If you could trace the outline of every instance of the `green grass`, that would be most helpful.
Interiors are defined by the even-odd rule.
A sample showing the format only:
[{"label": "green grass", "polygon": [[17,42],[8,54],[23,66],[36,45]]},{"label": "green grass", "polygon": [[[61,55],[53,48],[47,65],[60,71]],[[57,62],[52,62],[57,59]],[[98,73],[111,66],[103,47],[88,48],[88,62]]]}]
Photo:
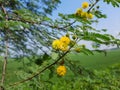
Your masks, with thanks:
[{"label": "green grass", "polygon": [[106,56],[102,53],[95,53],[95,55],[89,55],[89,56],[82,54],[70,54],[69,57],[71,60],[76,61],[80,61],[78,62],[82,65],[81,66],[87,67],[85,68],[96,69],[98,70],[106,68],[114,64],[120,63],[120,49],[116,50],[113,50],[107,51],[107,56]]},{"label": "green grass", "polygon": [[[14,82],[18,81],[18,79],[15,73],[17,73],[15,72],[19,70],[19,68],[23,67],[22,63],[17,61],[12,60],[8,60],[7,68],[6,73],[6,77],[5,75],[6,79],[5,77],[6,84],[8,82]],[[1,76],[2,72],[1,71],[2,71],[3,61],[0,60],[0,68],[1,66],[0,70],[0,79],[1,81]]]},{"label": "green grass", "polygon": [[[69,54],[69,58],[74,61],[79,61],[79,64],[84,67],[86,68],[93,69],[102,70],[106,68],[115,64],[120,63],[120,49],[116,50],[114,50],[108,51],[107,56],[103,56],[105,55],[102,53],[95,53],[95,55],[89,55],[89,56],[82,54]],[[7,70],[6,77],[6,79],[7,77],[6,82],[15,82],[19,80],[15,77],[17,77],[15,73],[16,71],[21,70],[19,69],[23,67],[23,66],[22,62],[20,62],[16,60],[17,61],[12,60],[8,60]],[[0,58],[0,67],[1,67],[0,70],[0,74],[2,70],[2,68],[3,61],[1,61],[1,60],[4,58]],[[0,80],[1,78],[1,74],[0,75]]]}]

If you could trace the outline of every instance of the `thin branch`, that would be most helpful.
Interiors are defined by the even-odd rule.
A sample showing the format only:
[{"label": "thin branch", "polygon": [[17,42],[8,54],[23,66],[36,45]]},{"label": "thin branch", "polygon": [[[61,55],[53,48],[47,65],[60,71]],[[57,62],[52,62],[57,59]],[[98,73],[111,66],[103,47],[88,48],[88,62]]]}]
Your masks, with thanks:
[{"label": "thin branch", "polygon": [[1,85],[3,85],[5,79],[6,69],[7,63],[8,51],[8,41],[6,39],[5,46],[5,50],[6,48],[4,59],[3,69],[2,72],[3,70],[2,74]]},{"label": "thin branch", "polygon": [[28,81],[37,76],[43,72],[48,69],[52,66],[54,65],[64,57],[70,50],[74,45],[70,47],[69,50],[64,53],[62,54],[64,55],[62,55],[54,62],[46,67],[42,70],[34,74],[30,77],[29,77],[26,79],[20,81],[10,85],[8,86],[12,87],[18,85],[27,81]]},{"label": "thin branch", "polygon": [[[3,88],[5,79],[6,71],[7,64],[8,52],[8,37],[7,36],[8,32],[6,32],[6,37],[4,38],[5,42],[5,53],[4,60],[2,73],[1,84],[3,86],[0,86],[0,90],[4,90],[4,86]],[[6,11],[3,5],[1,5],[2,10],[5,15],[5,20],[7,21],[8,20],[8,16]],[[5,27],[4,31],[6,29]]]},{"label": "thin branch", "polygon": [[66,55],[69,51],[66,52],[54,62],[46,67],[42,70],[34,74],[30,77],[21,81],[15,83],[8,86],[14,86],[25,82],[28,81],[37,76],[41,73],[48,69],[49,68],[54,65]]},{"label": "thin branch", "polygon": [[87,12],[91,12],[89,11],[101,0],[95,0],[97,1],[93,4],[92,5]]},{"label": "thin branch", "polygon": [[1,5],[2,11],[3,11],[5,15],[5,19],[8,20],[8,17],[7,12],[4,7],[5,6]]},{"label": "thin branch", "polygon": [[45,23],[32,21],[18,18],[8,18],[8,20],[20,21],[26,23],[26,22],[32,24],[38,24],[42,25],[47,26],[54,29],[59,29],[66,30],[66,28],[74,24],[76,21],[74,21],[70,23],[69,24],[62,27],[52,25]]}]

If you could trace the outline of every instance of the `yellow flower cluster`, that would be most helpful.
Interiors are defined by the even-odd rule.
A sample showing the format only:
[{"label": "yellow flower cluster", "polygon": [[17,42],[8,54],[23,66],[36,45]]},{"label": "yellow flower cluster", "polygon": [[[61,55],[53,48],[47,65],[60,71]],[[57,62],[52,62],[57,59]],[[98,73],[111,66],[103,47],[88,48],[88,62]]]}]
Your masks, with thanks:
[{"label": "yellow flower cluster", "polygon": [[57,70],[57,74],[60,76],[64,76],[66,73],[66,67],[62,65],[58,67]]},{"label": "yellow flower cluster", "polygon": [[70,44],[70,38],[65,36],[64,36],[59,39],[53,41],[52,46],[54,49],[58,50],[67,51],[69,47],[68,45]]},{"label": "yellow flower cluster", "polygon": [[87,8],[89,7],[89,3],[87,2],[83,2],[82,4],[82,8],[86,9]]},{"label": "yellow flower cluster", "polygon": [[91,19],[94,17],[92,13],[88,12],[90,13],[84,11],[83,9],[85,9],[89,7],[89,3],[87,2],[83,2],[82,4],[82,8],[78,8],[76,12],[76,15],[82,17],[82,18]]}]

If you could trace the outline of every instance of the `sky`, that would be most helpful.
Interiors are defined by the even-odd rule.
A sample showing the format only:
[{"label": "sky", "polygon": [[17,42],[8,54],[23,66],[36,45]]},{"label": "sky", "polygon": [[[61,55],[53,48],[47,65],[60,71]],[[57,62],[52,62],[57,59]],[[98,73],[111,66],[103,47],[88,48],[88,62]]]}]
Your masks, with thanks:
[{"label": "sky", "polygon": [[[103,2],[103,0],[99,0],[101,1],[96,5],[99,5],[100,6],[100,10],[105,14],[107,15],[107,18],[105,19],[101,19],[98,24],[95,25],[95,28],[100,29],[106,29],[108,30],[107,33],[110,34],[114,35],[116,38],[120,38],[120,36],[118,36],[118,34],[120,31],[120,8],[114,7],[110,4],[109,5]],[[58,13],[68,14],[75,13],[76,9],[81,7],[82,2],[86,1],[89,2],[89,0],[61,0],[61,3],[57,9],[57,11],[56,9],[53,13],[53,17],[57,17],[56,18],[58,17]],[[89,45],[87,46],[90,48],[92,48],[88,46],[90,46],[89,43],[83,42],[81,43],[85,43]],[[101,47],[104,48],[110,48],[107,46],[108,47],[103,46]]]}]

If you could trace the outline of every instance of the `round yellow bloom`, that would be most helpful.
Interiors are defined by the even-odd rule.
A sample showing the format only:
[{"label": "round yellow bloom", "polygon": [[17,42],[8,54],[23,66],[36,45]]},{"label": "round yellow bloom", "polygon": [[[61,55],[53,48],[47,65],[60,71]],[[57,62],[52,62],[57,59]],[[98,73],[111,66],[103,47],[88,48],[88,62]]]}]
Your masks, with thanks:
[{"label": "round yellow bloom", "polygon": [[60,41],[61,40],[56,39],[58,40],[54,40],[52,44],[52,47],[55,49],[59,49]]},{"label": "round yellow bloom", "polygon": [[86,18],[87,16],[87,12],[83,12],[81,13],[81,17],[82,17]]},{"label": "round yellow bloom", "polygon": [[82,4],[82,8],[86,9],[87,8],[89,7],[89,3],[87,2],[83,2]]},{"label": "round yellow bloom", "polygon": [[59,49],[63,51],[67,51],[68,49],[68,45],[65,43],[60,43],[59,48]]},{"label": "round yellow bloom", "polygon": [[89,13],[88,12],[87,17],[89,19],[91,19],[95,16],[93,14]]},{"label": "round yellow bloom", "polygon": [[83,11],[82,8],[78,8],[75,14],[79,16],[80,16]]},{"label": "round yellow bloom", "polygon": [[60,76],[64,76],[66,73],[66,67],[62,65],[58,67],[57,70],[57,74]]},{"label": "round yellow bloom", "polygon": [[67,45],[70,43],[70,38],[69,38],[65,36],[64,36],[60,38],[60,42],[61,42]]}]

